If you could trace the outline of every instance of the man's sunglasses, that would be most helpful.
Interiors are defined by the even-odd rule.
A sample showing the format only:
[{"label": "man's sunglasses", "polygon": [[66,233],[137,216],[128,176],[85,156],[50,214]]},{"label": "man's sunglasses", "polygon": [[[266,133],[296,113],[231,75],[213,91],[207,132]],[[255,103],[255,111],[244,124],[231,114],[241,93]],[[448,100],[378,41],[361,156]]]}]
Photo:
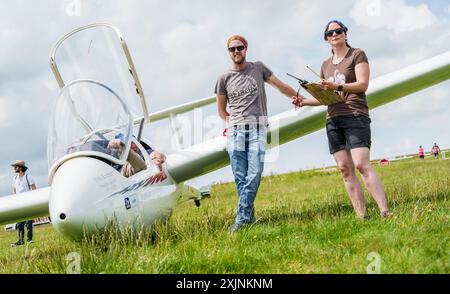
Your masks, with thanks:
[{"label": "man's sunglasses", "polygon": [[330,37],[332,36],[334,32],[338,35],[342,34],[342,33],[346,31],[342,28],[338,28],[338,29],[326,31],[325,34],[326,37]]},{"label": "man's sunglasses", "polygon": [[245,49],[245,46],[241,45],[242,46],[230,47],[229,46],[228,51],[231,52],[235,52],[236,48],[238,50],[236,51],[240,51],[239,52]]}]

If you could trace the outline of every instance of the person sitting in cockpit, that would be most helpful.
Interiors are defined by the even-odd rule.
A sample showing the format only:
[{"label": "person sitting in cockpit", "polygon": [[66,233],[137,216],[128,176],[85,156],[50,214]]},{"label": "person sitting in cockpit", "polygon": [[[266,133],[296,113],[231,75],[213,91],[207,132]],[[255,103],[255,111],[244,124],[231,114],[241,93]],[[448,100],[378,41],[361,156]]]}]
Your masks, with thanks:
[{"label": "person sitting in cockpit", "polygon": [[[139,155],[136,151],[131,148],[127,158],[127,162],[123,166],[121,170],[122,176],[129,177],[134,174],[141,171],[146,169],[147,167],[144,160],[141,155]],[[117,158],[119,158],[125,147],[125,145],[122,140],[117,138],[112,140],[108,143],[107,148],[111,155]]]},{"label": "person sitting in cockpit", "polygon": [[[159,172],[155,174],[151,177],[150,182],[151,184],[160,182],[166,179],[167,177],[163,170],[163,164],[166,160],[166,156],[162,153],[153,149],[152,147],[148,146],[147,146],[146,150],[150,157],[154,165],[158,168]],[[133,142],[131,144],[131,148],[135,153],[140,155],[143,160],[143,157],[137,145]],[[132,171],[128,174],[133,174],[138,171]]]},{"label": "person sitting in cockpit", "polygon": [[[147,169],[147,166],[143,158],[139,153],[140,153],[135,143],[132,142],[129,154],[127,160],[122,169],[122,173],[125,177],[129,177],[143,170]],[[134,149],[133,147],[134,144]]]},{"label": "person sitting in cockpit", "polygon": [[107,152],[112,156],[118,159],[119,159],[125,147],[125,144],[119,139],[114,139],[110,141],[109,142],[107,146]]},{"label": "person sitting in cockpit", "polygon": [[[147,169],[147,166],[143,157],[139,149],[135,143],[131,141],[131,146],[130,151],[127,158],[127,162],[123,166],[121,170],[122,176],[129,177],[143,170]],[[158,169],[160,171],[152,176],[150,182],[151,184],[161,182],[167,178],[163,170],[162,164],[167,160],[165,155],[151,148],[147,149],[147,151],[149,154],[152,161]],[[110,154],[116,157],[120,156],[123,151],[125,144],[119,139],[117,138],[110,141],[107,148],[111,152]]]}]

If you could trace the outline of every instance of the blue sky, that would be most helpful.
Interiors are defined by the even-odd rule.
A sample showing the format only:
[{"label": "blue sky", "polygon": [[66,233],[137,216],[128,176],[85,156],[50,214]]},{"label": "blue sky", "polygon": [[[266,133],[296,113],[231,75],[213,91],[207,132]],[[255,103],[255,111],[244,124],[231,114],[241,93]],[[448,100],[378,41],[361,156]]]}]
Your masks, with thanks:
[{"label": "blue sky", "polygon": [[[319,69],[323,60],[329,57],[329,48],[322,38],[324,25],[331,19],[341,19],[349,28],[349,42],[352,46],[362,48],[368,55],[371,67],[371,76],[376,77],[450,50],[450,9],[448,1],[363,0],[359,1],[255,1],[125,1],[75,0],[10,1],[0,0],[0,133],[3,143],[0,149],[0,195],[10,195],[13,172],[9,164],[17,159],[26,160],[40,187],[45,187],[47,180],[46,142],[49,115],[59,91],[48,64],[50,48],[63,35],[74,28],[94,22],[107,22],[117,25],[125,35],[146,94],[150,112],[212,95],[217,77],[231,65],[225,46],[227,36],[237,33],[246,36],[249,42],[248,60],[261,60],[280,78],[295,88],[295,82],[284,75],[287,71],[311,80],[315,77],[305,69],[305,64]],[[448,128],[450,117],[449,81],[402,99],[371,111],[373,139],[372,157],[377,158],[415,152],[419,144],[429,149],[435,141],[442,147],[450,147]],[[333,160],[328,153],[326,136],[323,130],[282,146],[279,161],[265,165],[265,174],[292,171],[332,164]],[[146,133],[163,152],[169,153],[174,151],[167,121],[150,125]],[[273,115],[291,108],[289,100],[267,85],[269,115]],[[190,182],[197,186],[214,181],[232,180],[231,171],[228,167]],[[203,110],[205,116],[216,115],[215,105]]]}]

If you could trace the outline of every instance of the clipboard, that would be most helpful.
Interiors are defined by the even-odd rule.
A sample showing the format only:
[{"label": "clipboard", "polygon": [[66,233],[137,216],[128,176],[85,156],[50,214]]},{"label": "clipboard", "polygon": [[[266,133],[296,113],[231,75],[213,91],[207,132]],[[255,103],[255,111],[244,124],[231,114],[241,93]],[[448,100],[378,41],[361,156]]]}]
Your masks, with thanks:
[{"label": "clipboard", "polygon": [[[320,102],[323,105],[331,105],[336,103],[343,102],[344,100],[341,95],[338,94],[338,92],[330,90],[325,90],[321,88],[318,84],[314,83],[310,83],[307,81],[294,76],[288,73],[286,74],[294,78],[299,82],[300,86],[304,89]],[[297,95],[298,97],[298,93],[297,91]]]}]

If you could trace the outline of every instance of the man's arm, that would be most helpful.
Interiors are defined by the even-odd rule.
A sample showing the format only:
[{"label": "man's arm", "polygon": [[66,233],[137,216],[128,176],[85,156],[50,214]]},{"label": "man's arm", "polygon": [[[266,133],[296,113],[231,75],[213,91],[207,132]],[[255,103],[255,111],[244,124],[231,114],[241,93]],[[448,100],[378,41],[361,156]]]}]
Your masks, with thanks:
[{"label": "man's arm", "polygon": [[312,106],[321,105],[321,103],[315,99],[307,99],[299,93],[297,98],[297,92],[293,88],[279,80],[273,73],[267,82],[271,85],[277,89],[282,93],[288,97],[292,99],[292,103],[297,106],[299,107],[306,106]]},{"label": "man's arm", "polygon": [[[277,89],[283,94],[288,97],[291,98],[297,95],[297,91],[296,91],[291,87],[288,85],[284,83],[275,76],[273,73],[267,81],[269,84]],[[299,97],[303,99],[305,98],[299,94]]]},{"label": "man's arm", "polygon": [[229,116],[229,114],[226,109],[227,103],[226,95],[217,94],[217,99],[218,111],[219,115],[224,121],[228,122]]}]

